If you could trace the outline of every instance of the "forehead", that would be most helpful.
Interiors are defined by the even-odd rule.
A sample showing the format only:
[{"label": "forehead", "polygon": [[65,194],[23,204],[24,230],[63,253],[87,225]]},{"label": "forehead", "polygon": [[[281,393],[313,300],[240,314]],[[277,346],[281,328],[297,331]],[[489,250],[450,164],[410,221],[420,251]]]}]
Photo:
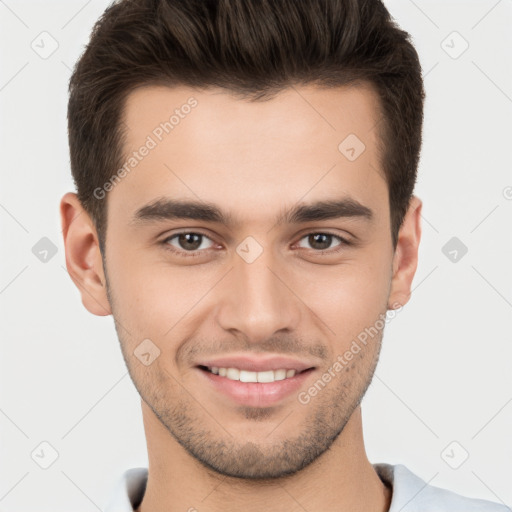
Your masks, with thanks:
[{"label": "forehead", "polygon": [[258,100],[243,99],[228,91],[218,88],[196,89],[187,87],[143,86],[136,89],[129,94],[125,102],[124,121],[128,129],[129,143],[141,135],[152,133],[160,125],[170,121],[173,139],[193,137],[204,144],[223,142],[230,143],[246,143],[249,137],[256,142],[267,143],[273,139],[285,143],[307,138],[315,145],[330,132],[336,139],[350,132],[371,145],[375,127],[381,118],[379,99],[374,88],[367,83],[352,87],[322,88],[311,86],[295,86],[285,89],[274,95]]},{"label": "forehead", "polygon": [[362,203],[376,200],[386,189],[377,148],[380,113],[377,93],[370,87],[319,88],[310,86],[289,88],[264,101],[248,101],[218,88],[196,89],[185,87],[146,86],[136,89],[127,97],[123,119],[126,130],[124,154],[127,172],[121,182],[109,193],[113,201],[123,196],[122,207],[132,212],[143,204],[162,196],[200,199],[219,204],[228,202],[231,209],[238,209],[242,217],[249,212],[252,219],[265,215],[265,207],[303,200],[338,198],[348,194]]}]

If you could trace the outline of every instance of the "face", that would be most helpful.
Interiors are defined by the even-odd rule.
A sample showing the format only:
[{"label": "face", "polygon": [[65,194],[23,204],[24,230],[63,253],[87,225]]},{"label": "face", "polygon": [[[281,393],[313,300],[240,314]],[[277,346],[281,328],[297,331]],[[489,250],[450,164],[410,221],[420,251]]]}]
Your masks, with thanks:
[{"label": "face", "polygon": [[[388,192],[377,149],[378,101],[370,88],[317,89],[310,86],[287,90],[267,101],[251,103],[215,89],[144,87],[133,92],[127,99],[124,122],[128,128],[125,143],[127,170],[108,192],[108,224],[104,262],[108,299],[129,373],[148,410],[189,453],[208,468],[222,474],[246,478],[273,478],[297,472],[322,455],[341,433],[365,393],[376,366],[383,332],[382,319],[401,290],[394,290],[395,254],[392,247]],[[226,367],[244,370],[238,378],[262,380],[278,378],[275,382],[237,382],[236,369],[222,375]],[[373,327],[378,331],[363,343],[360,334]],[[282,380],[283,371],[296,367],[296,374]]]}]

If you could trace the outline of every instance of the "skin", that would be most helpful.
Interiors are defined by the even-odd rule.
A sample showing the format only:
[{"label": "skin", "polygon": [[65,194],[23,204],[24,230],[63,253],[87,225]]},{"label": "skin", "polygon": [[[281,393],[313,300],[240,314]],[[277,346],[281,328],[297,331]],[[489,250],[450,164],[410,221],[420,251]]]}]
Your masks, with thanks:
[{"label": "skin", "polygon": [[[125,143],[126,155],[140,147],[155,128],[192,95],[199,103],[108,195],[108,227],[103,261],[94,224],[73,193],[65,193],[60,205],[68,271],[81,293],[83,305],[94,315],[113,315],[121,347],[131,377],[140,394],[149,458],[149,479],[140,511],[292,511],[315,510],[388,511],[391,495],[367,458],[363,440],[360,402],[372,378],[382,341],[383,329],[307,404],[300,403],[295,393],[271,407],[240,407],[208,384],[195,366],[201,357],[237,354],[280,354],[314,362],[315,368],[300,391],[308,390],[351,345],[353,339],[388,310],[407,303],[417,265],[422,201],[413,195],[395,251],[392,245],[388,193],[377,150],[378,99],[370,87],[323,89],[312,87],[289,88],[266,102],[250,103],[218,89],[198,90],[150,86],[137,89],[128,96],[124,120],[129,129]],[[161,197],[207,201],[230,213],[238,223],[230,226],[205,221],[164,219],[142,223],[130,222],[137,209]],[[299,203],[351,197],[374,211],[373,220],[346,217],[295,224],[276,224],[275,217]],[[337,148],[349,133],[356,134],[367,148],[355,161],[349,161]],[[167,237],[182,231],[203,233],[198,257],[185,257],[188,246],[176,237],[162,244]],[[264,250],[256,260],[248,264],[235,250],[247,236],[252,236]],[[147,367],[133,353],[145,338],[159,348],[161,354]],[[335,236],[323,247],[306,235],[325,232],[353,242],[343,246]],[[176,254],[165,248],[165,243],[180,252]]]}]

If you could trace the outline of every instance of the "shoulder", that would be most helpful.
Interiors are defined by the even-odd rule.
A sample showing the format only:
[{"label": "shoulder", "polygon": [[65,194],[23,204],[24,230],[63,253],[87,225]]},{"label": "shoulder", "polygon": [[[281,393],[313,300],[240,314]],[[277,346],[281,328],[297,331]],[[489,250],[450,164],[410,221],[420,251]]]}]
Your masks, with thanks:
[{"label": "shoulder", "polygon": [[430,485],[402,464],[393,465],[382,463],[372,464],[383,481],[393,488],[392,499],[389,512],[479,512],[512,512],[510,508],[504,505],[481,499],[467,497],[446,489]]}]

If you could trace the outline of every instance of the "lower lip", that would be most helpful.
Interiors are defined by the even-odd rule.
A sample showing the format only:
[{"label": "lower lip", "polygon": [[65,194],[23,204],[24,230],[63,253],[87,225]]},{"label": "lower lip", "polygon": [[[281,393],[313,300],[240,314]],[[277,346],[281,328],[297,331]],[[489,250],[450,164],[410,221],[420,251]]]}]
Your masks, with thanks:
[{"label": "lower lip", "polygon": [[250,383],[233,380],[223,377],[200,368],[196,368],[207,380],[215,389],[229,396],[232,400],[241,405],[256,407],[265,407],[274,405],[286,397],[298,391],[314,370],[310,369],[297,374],[293,377],[270,383]]}]

